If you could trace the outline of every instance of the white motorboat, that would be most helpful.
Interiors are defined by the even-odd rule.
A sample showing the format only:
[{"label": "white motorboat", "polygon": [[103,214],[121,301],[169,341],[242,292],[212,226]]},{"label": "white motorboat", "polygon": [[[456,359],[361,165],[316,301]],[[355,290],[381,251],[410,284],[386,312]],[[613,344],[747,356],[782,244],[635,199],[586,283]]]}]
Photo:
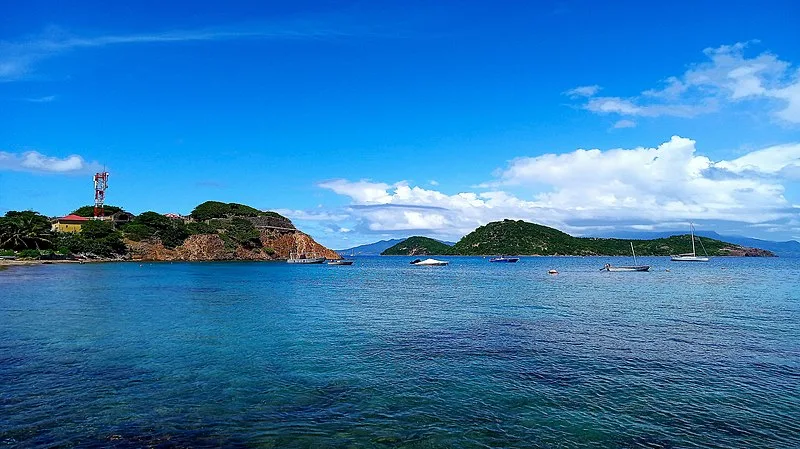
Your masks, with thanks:
[{"label": "white motorboat", "polygon": [[449,264],[449,262],[430,258],[423,260],[417,259],[409,263],[412,265],[419,266],[445,266]]},{"label": "white motorboat", "polygon": [[692,253],[680,254],[671,256],[671,261],[692,262],[708,262],[710,259],[705,251],[701,238],[699,240],[705,256],[698,256],[696,253],[694,233],[694,227],[692,223],[690,223],[690,227],[692,246]]}]

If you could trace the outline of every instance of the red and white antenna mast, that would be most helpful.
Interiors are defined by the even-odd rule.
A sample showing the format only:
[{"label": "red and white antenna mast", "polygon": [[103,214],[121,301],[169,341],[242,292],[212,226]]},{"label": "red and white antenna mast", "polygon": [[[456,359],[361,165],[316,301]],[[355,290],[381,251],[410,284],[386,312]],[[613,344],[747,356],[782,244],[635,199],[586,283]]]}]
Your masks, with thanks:
[{"label": "red and white antenna mast", "polygon": [[104,211],[103,207],[104,205],[105,191],[108,186],[108,179],[109,173],[105,171],[95,174],[94,178],[95,196],[94,219],[102,219],[104,216]]}]

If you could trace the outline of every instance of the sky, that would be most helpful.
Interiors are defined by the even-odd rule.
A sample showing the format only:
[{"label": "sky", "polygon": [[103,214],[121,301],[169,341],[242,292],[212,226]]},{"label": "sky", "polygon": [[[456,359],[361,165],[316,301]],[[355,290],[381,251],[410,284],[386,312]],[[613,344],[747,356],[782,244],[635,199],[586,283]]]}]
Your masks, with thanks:
[{"label": "sky", "polygon": [[773,240],[800,239],[800,26],[800,3],[792,1],[667,2],[525,1],[471,2],[389,1],[63,2],[33,0],[0,5],[0,211],[32,209],[54,217],[93,202],[92,174],[104,167],[110,172],[106,202],[138,214],[149,210],[187,214],[204,200],[242,203],[284,214],[323,245],[344,248],[388,238],[422,235],[454,241],[479,226],[503,218],[524,219],[580,235],[602,235],[611,231],[687,229],[690,221],[699,229]]}]

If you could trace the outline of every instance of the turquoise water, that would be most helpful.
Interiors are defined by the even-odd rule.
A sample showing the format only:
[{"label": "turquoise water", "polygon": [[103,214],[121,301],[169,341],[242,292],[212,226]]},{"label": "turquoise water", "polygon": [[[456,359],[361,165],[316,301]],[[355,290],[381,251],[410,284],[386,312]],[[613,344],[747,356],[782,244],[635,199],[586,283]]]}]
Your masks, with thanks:
[{"label": "turquoise water", "polygon": [[[480,258],[452,258],[448,268],[409,267],[409,258],[359,258],[354,266],[298,266],[279,263],[196,263],[52,265],[14,268],[0,272],[0,445],[27,447],[453,447],[668,448],[705,447],[800,448],[800,265],[796,259],[716,259],[707,264],[671,263],[665,258],[641,258],[655,269],[649,273],[610,273],[597,271],[606,262],[624,264],[623,258],[524,258],[519,264],[491,264]],[[556,277],[545,273],[551,267],[561,271]]]}]

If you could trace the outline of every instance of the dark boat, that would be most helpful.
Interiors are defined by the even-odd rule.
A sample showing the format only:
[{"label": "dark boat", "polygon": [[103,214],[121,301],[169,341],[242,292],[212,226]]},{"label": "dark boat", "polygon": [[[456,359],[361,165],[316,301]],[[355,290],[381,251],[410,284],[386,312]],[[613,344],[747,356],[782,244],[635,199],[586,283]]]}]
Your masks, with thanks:
[{"label": "dark boat", "polygon": [[517,257],[499,256],[501,257],[494,257],[489,260],[489,262],[502,263],[514,263],[519,261],[520,259],[521,258]]}]

